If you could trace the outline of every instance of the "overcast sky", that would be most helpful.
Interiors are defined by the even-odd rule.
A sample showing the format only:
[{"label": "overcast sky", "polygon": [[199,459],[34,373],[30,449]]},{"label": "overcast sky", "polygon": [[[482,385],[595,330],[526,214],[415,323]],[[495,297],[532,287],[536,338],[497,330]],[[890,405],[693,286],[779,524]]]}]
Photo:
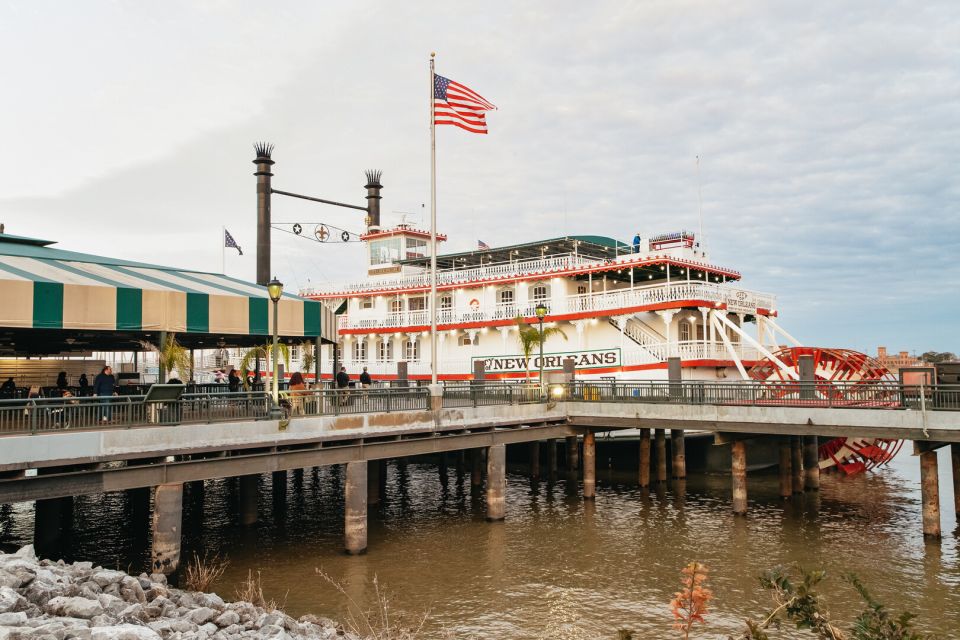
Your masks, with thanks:
[{"label": "overcast sky", "polygon": [[[960,3],[945,2],[486,2],[482,4],[402,2],[57,2],[9,1],[0,4],[0,117],[6,149],[0,156],[0,219],[11,233],[56,239],[62,248],[219,272],[221,226],[227,226],[246,253],[228,256],[228,273],[253,280],[255,267],[255,187],[252,142],[263,138],[276,144],[274,187],[363,205],[364,168],[383,169],[384,223],[398,223],[402,211],[428,226],[429,194],[429,52],[437,51],[437,72],[472,87],[500,108],[488,117],[490,136],[473,135],[452,127],[438,128],[438,218],[454,251],[579,232],[628,239],[636,233],[697,228],[696,156],[700,154],[705,238],[714,262],[741,270],[745,286],[778,294],[782,324],[806,344],[866,349],[960,350]],[[321,245],[274,231],[274,271],[291,288],[363,277],[362,244]],[[274,221],[324,222],[358,232],[363,213],[276,198]]]}]

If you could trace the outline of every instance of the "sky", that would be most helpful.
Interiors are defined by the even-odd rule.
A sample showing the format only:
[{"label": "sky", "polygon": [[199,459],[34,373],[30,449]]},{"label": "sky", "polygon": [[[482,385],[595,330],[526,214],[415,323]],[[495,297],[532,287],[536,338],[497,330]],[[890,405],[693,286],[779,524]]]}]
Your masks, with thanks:
[{"label": "sky", "polygon": [[[364,169],[383,170],[382,222],[429,226],[429,54],[437,52],[437,72],[471,87],[495,104],[486,137],[443,126],[437,129],[437,229],[449,235],[448,250],[472,250],[479,239],[492,246],[570,234],[602,234],[628,240],[635,234],[697,229],[699,183],[705,242],[713,262],[741,271],[744,287],[777,294],[781,324],[805,344],[867,350],[960,351],[960,6],[957,2],[737,2],[405,2],[66,2],[0,1],[0,121],[7,150],[0,155],[0,218],[9,233],[57,240],[61,248],[199,270],[222,270],[221,229],[227,227],[245,252],[225,259],[228,274],[254,280],[256,228],[254,141],[275,143],[274,188],[364,205]],[[273,272],[291,289],[364,279],[363,244],[320,244],[275,231]],[[353,231],[363,230],[363,213],[274,196],[273,221],[328,224]]]}]

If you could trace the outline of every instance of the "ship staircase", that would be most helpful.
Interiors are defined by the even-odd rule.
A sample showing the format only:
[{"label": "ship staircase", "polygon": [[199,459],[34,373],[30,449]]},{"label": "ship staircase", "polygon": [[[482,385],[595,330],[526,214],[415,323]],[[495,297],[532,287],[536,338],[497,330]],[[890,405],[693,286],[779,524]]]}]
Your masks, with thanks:
[{"label": "ship staircase", "polygon": [[664,348],[667,341],[664,336],[652,328],[645,322],[634,315],[628,316],[619,316],[607,318],[610,324],[640,348],[641,357],[652,363],[665,361],[665,352]]}]

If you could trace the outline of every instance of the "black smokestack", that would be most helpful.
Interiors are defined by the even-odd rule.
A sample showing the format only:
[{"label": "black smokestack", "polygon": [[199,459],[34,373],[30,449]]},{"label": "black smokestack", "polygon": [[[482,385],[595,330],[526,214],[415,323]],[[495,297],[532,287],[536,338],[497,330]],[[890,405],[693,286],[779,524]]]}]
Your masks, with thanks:
[{"label": "black smokestack", "polygon": [[271,180],[273,174],[270,169],[274,163],[270,157],[275,145],[265,142],[258,142],[254,145],[257,156],[253,162],[258,167],[254,175],[257,176],[257,284],[265,286],[271,281]]},{"label": "black smokestack", "polygon": [[367,202],[368,219],[367,221],[368,231],[380,230],[380,202],[381,198],[380,191],[383,187],[380,181],[382,174],[381,170],[367,170],[365,173],[367,181],[365,187],[367,190]]}]

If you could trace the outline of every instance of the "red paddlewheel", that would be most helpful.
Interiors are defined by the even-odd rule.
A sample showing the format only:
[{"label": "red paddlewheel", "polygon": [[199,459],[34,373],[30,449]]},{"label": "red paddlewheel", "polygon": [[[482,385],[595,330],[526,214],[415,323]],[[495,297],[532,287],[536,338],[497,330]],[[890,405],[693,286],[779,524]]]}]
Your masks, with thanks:
[{"label": "red paddlewheel", "polygon": [[[853,350],[810,347],[790,347],[781,349],[773,354],[786,368],[799,374],[799,356],[813,356],[815,388],[802,387],[774,359],[764,359],[749,370],[749,376],[768,385],[767,396],[772,402],[785,399],[812,406],[835,407],[896,407],[899,399],[896,390],[885,383],[895,383],[896,379],[882,364],[867,355]],[[822,444],[819,449],[820,465],[821,469],[835,466],[849,475],[863,472],[888,463],[899,451],[904,442],[892,439],[843,437],[831,439]]]}]

